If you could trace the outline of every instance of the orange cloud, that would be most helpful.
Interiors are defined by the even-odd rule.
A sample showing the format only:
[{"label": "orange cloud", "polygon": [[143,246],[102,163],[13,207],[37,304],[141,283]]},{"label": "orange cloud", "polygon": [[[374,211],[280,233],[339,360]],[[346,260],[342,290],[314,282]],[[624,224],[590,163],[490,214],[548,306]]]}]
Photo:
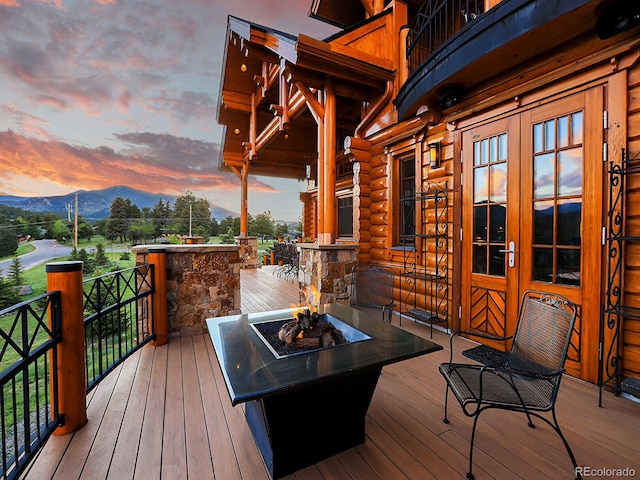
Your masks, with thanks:
[{"label": "orange cloud", "polygon": [[[160,192],[168,194],[181,194],[186,190],[207,190],[228,189],[234,191],[239,190],[239,181],[235,175],[219,172],[217,168],[218,148],[217,144],[163,134],[139,133],[116,135],[127,146],[118,152],[106,145],[95,148],[75,146],[63,142],[33,139],[10,131],[0,132],[0,166],[5,178],[29,176],[34,182],[40,181],[51,186],[66,187],[70,190],[81,189],[101,189],[116,185],[125,185],[148,192]],[[276,189],[253,178],[251,188],[256,192],[276,193]],[[41,195],[49,192],[35,191],[29,195]],[[5,184],[3,189],[8,189],[9,185]]]}]

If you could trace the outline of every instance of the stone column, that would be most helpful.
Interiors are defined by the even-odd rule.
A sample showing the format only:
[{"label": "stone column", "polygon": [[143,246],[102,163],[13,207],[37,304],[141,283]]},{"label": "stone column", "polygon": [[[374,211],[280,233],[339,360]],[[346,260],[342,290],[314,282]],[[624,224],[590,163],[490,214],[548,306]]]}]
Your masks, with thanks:
[{"label": "stone column", "polygon": [[239,253],[241,262],[241,268],[257,268],[258,264],[258,241],[257,237],[240,237],[236,237],[236,245],[240,245],[240,249]]},{"label": "stone column", "polygon": [[[240,246],[220,244],[216,245],[203,244],[199,245],[164,245],[166,252],[166,303],[169,333],[187,329],[200,333],[206,329],[206,319],[212,317],[241,314],[240,281],[240,269],[241,263],[239,254]],[[132,249],[136,256],[136,264],[149,263],[149,248],[153,251],[153,247],[137,246]]]},{"label": "stone column", "polygon": [[310,302],[305,293],[310,287],[318,292],[319,298],[315,303],[320,304],[331,303],[348,298],[349,288],[352,268],[358,263],[358,245],[348,244],[339,244],[323,245],[303,243],[299,245],[300,259],[298,279],[300,288],[300,302],[306,304]]}]

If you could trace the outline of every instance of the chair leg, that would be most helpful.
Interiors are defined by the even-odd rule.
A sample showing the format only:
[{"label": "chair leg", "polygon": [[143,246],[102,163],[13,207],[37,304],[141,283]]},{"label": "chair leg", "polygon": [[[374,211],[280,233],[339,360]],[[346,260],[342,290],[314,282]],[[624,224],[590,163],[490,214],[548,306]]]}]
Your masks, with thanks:
[{"label": "chair leg", "polygon": [[552,416],[555,424],[554,428],[559,435],[563,443],[572,463],[577,480],[583,478],[577,468],[578,467],[577,462],[570,446],[568,442],[565,438],[561,430],[558,422],[556,417],[555,406],[552,411]]},{"label": "chair leg", "polygon": [[448,424],[449,424],[448,416],[447,415],[448,398],[449,390],[449,385],[447,385],[445,395],[444,414],[443,423]]},{"label": "chair leg", "polygon": [[466,476],[468,480],[474,480],[474,476],[472,472],[473,460],[473,452],[475,435],[477,423],[479,416],[479,412],[474,416],[474,420],[473,424],[471,437],[470,441],[469,462],[469,470]]}]

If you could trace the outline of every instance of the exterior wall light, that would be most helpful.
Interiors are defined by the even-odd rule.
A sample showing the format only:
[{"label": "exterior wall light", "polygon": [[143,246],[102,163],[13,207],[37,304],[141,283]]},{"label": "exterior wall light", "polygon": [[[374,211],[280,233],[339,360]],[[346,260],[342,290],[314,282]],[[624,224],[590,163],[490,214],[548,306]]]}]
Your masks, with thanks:
[{"label": "exterior wall light", "polygon": [[440,158],[440,142],[435,142],[437,143],[432,143],[428,145],[429,151],[429,163],[431,168],[439,168],[441,159]]}]

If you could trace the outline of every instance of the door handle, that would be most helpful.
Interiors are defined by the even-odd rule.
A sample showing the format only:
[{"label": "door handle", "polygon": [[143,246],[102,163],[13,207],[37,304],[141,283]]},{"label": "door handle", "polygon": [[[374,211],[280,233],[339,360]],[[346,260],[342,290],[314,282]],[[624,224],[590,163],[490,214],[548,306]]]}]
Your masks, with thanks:
[{"label": "door handle", "polygon": [[498,251],[501,253],[508,253],[508,266],[512,269],[515,265],[515,242],[510,240],[509,245],[509,249],[503,249]]}]

